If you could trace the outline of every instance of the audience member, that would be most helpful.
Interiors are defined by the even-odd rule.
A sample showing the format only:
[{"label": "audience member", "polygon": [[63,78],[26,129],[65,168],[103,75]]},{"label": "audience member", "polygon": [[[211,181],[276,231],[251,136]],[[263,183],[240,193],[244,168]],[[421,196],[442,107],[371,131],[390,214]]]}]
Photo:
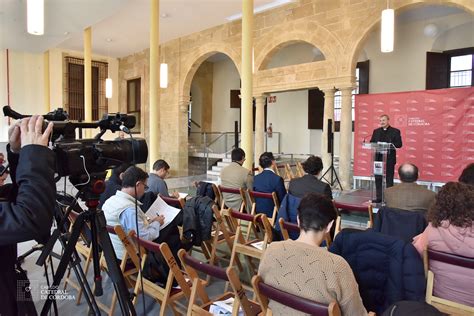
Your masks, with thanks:
[{"label": "audience member", "polygon": [[[175,255],[181,246],[179,232],[174,220],[164,228],[161,227],[165,219],[162,215],[149,219],[141,209],[141,202],[137,200],[144,195],[147,183],[148,173],[137,167],[131,165],[122,175],[122,189],[113,196],[106,200],[102,208],[104,212],[107,224],[112,226],[121,225],[127,234],[130,230],[134,230],[140,238],[157,242],[167,242]],[[111,240],[118,259],[121,259],[125,250],[121,241],[116,235],[110,234]]]},{"label": "audience member", "polygon": [[[429,225],[423,233],[414,238],[414,245],[421,255],[426,247],[435,250],[454,254],[467,257],[474,258],[474,187],[464,183],[449,182],[441,188],[435,200],[435,204],[429,209],[428,214]],[[434,295],[443,298],[471,306],[474,306],[474,275],[471,269],[463,268],[434,261],[429,265],[435,276],[434,283]]]},{"label": "audience member", "polygon": [[148,191],[154,192],[155,194],[159,194],[165,197],[170,197],[179,198],[179,193],[175,191],[170,196],[168,189],[168,187],[164,179],[168,177],[170,167],[168,163],[162,159],[158,159],[153,165],[153,170],[149,174],[148,187]]},{"label": "audience member", "polygon": [[323,164],[321,158],[316,156],[310,156],[303,164],[303,168],[305,173],[304,177],[296,178],[290,181],[288,192],[293,195],[297,197],[302,198],[305,194],[313,192],[318,193],[324,194],[330,199],[332,199],[332,193],[331,188],[329,184],[325,183],[318,179],[319,174],[323,169]]},{"label": "audience member", "polygon": [[[254,178],[253,190],[260,192],[269,193],[276,192],[279,202],[283,201],[283,199],[286,195],[286,191],[282,177],[276,175],[272,167],[276,169],[276,164],[274,156],[271,152],[265,152],[260,156],[259,160],[259,164],[264,170]],[[272,201],[268,199],[256,198],[256,213],[265,213],[267,217],[272,218],[274,205]]]},{"label": "audience member", "polygon": [[472,164],[467,165],[462,172],[458,180],[460,182],[468,184],[474,186],[474,163],[470,163]]},{"label": "audience member", "polygon": [[99,206],[100,207],[104,204],[107,199],[116,194],[117,191],[121,190],[122,186],[122,182],[121,178],[124,171],[127,170],[130,166],[130,164],[126,163],[125,163],[113,169],[111,175],[107,181],[105,181],[105,188],[104,192],[100,195],[100,199]]},{"label": "audience member", "polygon": [[4,154],[1,152],[0,153],[0,165],[3,165],[5,162]]},{"label": "audience member", "polygon": [[[337,216],[336,211],[331,200],[323,195],[316,193],[309,193],[302,199],[298,209],[298,224],[300,228],[300,235],[297,240],[290,240],[271,243],[264,254],[259,269],[259,274],[264,282],[283,291],[325,304],[336,300],[341,308],[343,316],[367,314],[360,296],[357,282],[349,265],[342,257],[328,252],[325,248],[319,247],[325,236],[330,230]],[[301,315],[294,310],[275,302],[270,301],[269,306],[272,310],[274,315]]]},{"label": "audience member", "polygon": [[[237,149],[232,150],[231,155],[232,162],[221,170],[220,179],[221,177],[221,185],[225,187],[236,189],[242,188],[247,189],[253,188],[253,177],[251,171],[247,169],[242,166],[245,160],[245,154],[244,150],[240,148],[235,148]],[[239,210],[242,202],[241,196],[236,194],[223,193],[223,196],[226,202],[227,207],[237,210]]]},{"label": "audience member", "polygon": [[399,167],[398,172],[401,183],[395,186],[387,188],[384,193],[384,198],[387,207],[413,211],[427,211],[430,206],[434,201],[436,194],[432,191],[423,186],[416,183],[419,173],[416,165],[408,163],[404,163]]}]

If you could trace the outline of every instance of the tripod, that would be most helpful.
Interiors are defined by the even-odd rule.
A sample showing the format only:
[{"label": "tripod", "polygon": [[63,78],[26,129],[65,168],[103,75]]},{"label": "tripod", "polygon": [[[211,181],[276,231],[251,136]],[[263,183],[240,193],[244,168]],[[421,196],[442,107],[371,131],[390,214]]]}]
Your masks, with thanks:
[{"label": "tripod", "polygon": [[[326,181],[330,183],[331,187],[333,187],[336,182],[341,190],[342,191],[343,189],[338,177],[337,173],[334,167],[334,141],[333,139],[334,135],[332,131],[332,120],[328,118],[328,150],[331,154],[331,164],[329,168],[325,171],[321,178],[325,179]],[[330,181],[328,181],[325,177],[329,172],[330,174]]]},{"label": "tripod", "polygon": [[[52,285],[48,288],[48,293],[55,293],[61,280],[62,279],[73,254],[77,255],[75,247],[81,232],[85,228],[86,222],[90,222],[91,232],[91,242],[94,271],[95,296],[100,296],[103,294],[102,287],[102,278],[100,273],[99,258],[99,239],[101,248],[105,257],[110,277],[114,285],[117,295],[120,307],[123,315],[136,315],[129,292],[122,274],[109,236],[106,227],[106,220],[102,211],[97,209],[99,201],[99,196],[104,190],[105,185],[104,183],[105,173],[101,173],[92,175],[85,185],[82,181],[84,177],[70,177],[70,182],[78,188],[80,192],[80,196],[86,203],[87,209],[79,214],[73,225],[70,235],[67,242],[62,242],[65,246],[63,254],[54,276]],[[59,235],[59,230],[65,223],[72,208],[70,207],[64,216],[45,247],[36,264],[42,265],[51,251]],[[49,294],[40,315],[47,315],[55,296]],[[90,297],[92,302],[87,302],[97,316],[101,314],[92,295]],[[87,286],[83,289],[87,296],[91,292],[86,281]]]},{"label": "tripod", "polygon": [[[335,153],[331,152],[331,163],[330,167],[326,170],[322,176],[323,179],[330,183],[331,187],[333,187],[336,182],[341,190],[343,190],[342,186],[339,179],[336,171],[334,167],[334,154]],[[325,177],[329,172],[330,174],[330,181],[328,181]]]}]

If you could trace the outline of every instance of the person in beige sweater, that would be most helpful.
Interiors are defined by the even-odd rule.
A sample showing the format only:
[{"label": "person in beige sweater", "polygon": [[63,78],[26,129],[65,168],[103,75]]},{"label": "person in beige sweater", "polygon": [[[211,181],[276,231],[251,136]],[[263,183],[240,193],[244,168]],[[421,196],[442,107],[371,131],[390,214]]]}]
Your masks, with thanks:
[{"label": "person in beige sweater", "polygon": [[[330,230],[337,216],[332,201],[323,195],[316,193],[310,193],[303,198],[298,208],[298,224],[300,228],[300,235],[298,239],[271,243],[265,252],[259,267],[259,274],[264,282],[283,291],[327,305],[333,301],[337,301],[344,316],[355,315],[353,316],[367,315],[359,293],[358,285],[349,264],[340,256],[331,253],[319,246],[326,235]],[[274,315],[305,315],[279,303],[270,301],[269,306]]]}]

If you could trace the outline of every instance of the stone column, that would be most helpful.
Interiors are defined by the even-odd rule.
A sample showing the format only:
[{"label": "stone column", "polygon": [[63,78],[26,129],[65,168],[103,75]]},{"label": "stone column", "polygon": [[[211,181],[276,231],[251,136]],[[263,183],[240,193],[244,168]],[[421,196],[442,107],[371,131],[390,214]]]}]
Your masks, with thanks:
[{"label": "stone column", "polygon": [[241,146],[246,154],[246,160],[243,166],[251,170],[254,156],[253,151],[253,109],[252,86],[253,85],[252,62],[253,34],[253,0],[243,0],[242,10],[243,14],[242,23],[242,62],[241,71],[242,75],[241,90],[242,101],[241,102]]},{"label": "stone column", "polygon": [[255,133],[255,161],[257,165],[260,156],[264,151],[264,144],[265,126],[264,109],[265,103],[267,96],[265,95],[262,95],[255,97],[256,103],[256,110]]},{"label": "stone column", "polygon": [[159,0],[152,0],[150,6],[150,61],[149,102],[149,143],[148,141],[149,154],[148,161],[150,170],[152,170],[152,165],[159,157],[159,152],[160,146],[159,142],[160,136],[160,121],[159,108],[160,100],[159,73],[160,69],[159,50]]},{"label": "stone column", "polygon": [[[92,61],[91,57],[92,51],[92,36],[91,27],[89,27],[84,30],[83,34],[84,48],[84,112],[85,116],[84,119],[87,123],[92,121]],[[91,138],[91,129],[86,129],[83,137],[87,138]]]},{"label": "stone column", "polygon": [[352,92],[353,88],[351,87],[344,87],[340,89],[342,96],[341,116],[340,125],[340,139],[339,162],[339,177],[344,190],[347,190],[351,188],[350,176],[351,168],[352,123]]},{"label": "stone column", "polygon": [[49,112],[51,110],[50,108],[51,104],[50,99],[50,71],[49,54],[49,50],[43,54],[44,60],[44,75],[43,79],[44,85],[44,108],[42,112],[45,113]]},{"label": "stone column", "polygon": [[327,88],[322,90],[325,96],[324,106],[323,123],[323,127],[321,143],[321,157],[323,162],[324,172],[330,167],[331,163],[331,155],[328,151],[328,119],[331,119],[333,123],[332,125],[332,129],[334,132],[334,98],[335,88]]},{"label": "stone column", "polygon": [[178,103],[179,126],[182,126],[178,130],[179,135],[178,142],[177,151],[178,155],[177,160],[177,164],[174,166],[172,166],[174,173],[178,176],[186,176],[191,175],[188,171],[188,114],[188,107],[190,100],[190,96],[189,95],[185,96],[180,96]]}]

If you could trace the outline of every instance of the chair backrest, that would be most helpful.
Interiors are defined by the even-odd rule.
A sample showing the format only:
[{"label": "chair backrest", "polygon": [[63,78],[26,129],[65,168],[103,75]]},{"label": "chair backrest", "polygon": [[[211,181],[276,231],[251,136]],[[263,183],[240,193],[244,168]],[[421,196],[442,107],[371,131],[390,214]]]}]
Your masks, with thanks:
[{"label": "chair backrest", "polygon": [[[251,214],[254,215],[256,214],[256,199],[265,199],[272,200],[272,201],[274,205],[272,212],[272,216],[268,218],[272,226],[275,221],[278,211],[280,207],[280,203],[277,196],[276,192],[267,193],[249,190],[248,193],[251,204]],[[266,211],[268,210],[263,210]]]},{"label": "chair backrest", "polygon": [[[423,258],[425,270],[425,274],[427,278],[426,292],[425,299],[428,304],[433,304],[443,312],[449,312],[449,314],[453,313],[455,315],[474,315],[474,307],[443,298],[438,297],[433,295],[435,274],[429,269],[430,261],[436,261],[441,262],[449,265],[456,266],[468,269],[474,269],[474,257],[466,257],[448,253],[433,250],[428,248],[429,249],[424,249]],[[469,293],[469,289],[465,289],[465,292]],[[453,296],[457,295],[453,292]]]},{"label": "chair backrest", "polygon": [[169,205],[176,208],[181,209],[183,209],[185,204],[185,202],[183,198],[178,198],[166,197],[160,194],[159,196]]},{"label": "chair backrest", "polygon": [[340,316],[341,314],[340,309],[336,301],[332,302],[328,305],[323,304],[286,292],[264,283],[260,276],[257,275],[252,278],[252,284],[257,297],[261,305],[263,312],[267,312],[269,299],[291,308],[304,313],[316,316]]},{"label": "chair backrest", "polygon": [[474,269],[474,257],[471,258],[443,252],[437,251],[431,249],[427,249],[428,259],[431,261],[437,261],[466,268],[470,269]]},{"label": "chair backrest", "polygon": [[280,218],[279,221],[281,232],[283,239],[286,240],[290,239],[289,234],[289,232],[298,233],[300,232],[300,229],[298,225],[297,224],[285,221],[284,218]]},{"label": "chair backrest", "polygon": [[218,188],[220,192],[221,200],[220,208],[222,209],[226,208],[225,201],[225,199],[223,193],[240,195],[241,199],[242,199],[242,203],[240,207],[239,211],[247,210],[246,194],[246,190],[242,188],[237,189],[233,188],[226,187],[219,185]]},{"label": "chair backrest", "polygon": [[343,210],[350,212],[358,212],[368,214],[369,219],[368,224],[368,228],[374,227],[373,226],[374,221],[373,218],[373,208],[371,204],[370,203],[367,205],[363,205],[351,204],[338,201],[334,201],[334,205],[338,211]]}]

